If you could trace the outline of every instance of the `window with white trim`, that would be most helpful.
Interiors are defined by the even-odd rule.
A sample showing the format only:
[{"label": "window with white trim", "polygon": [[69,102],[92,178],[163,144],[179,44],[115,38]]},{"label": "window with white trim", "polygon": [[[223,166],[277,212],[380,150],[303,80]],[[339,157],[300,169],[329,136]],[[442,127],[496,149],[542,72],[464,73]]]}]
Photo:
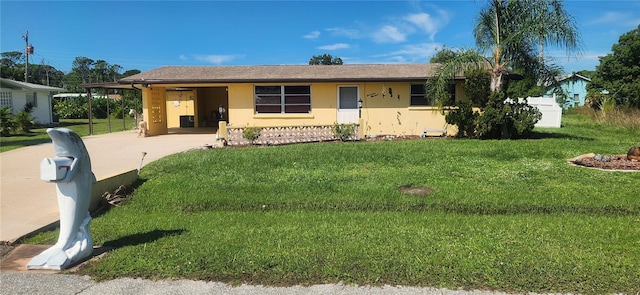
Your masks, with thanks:
[{"label": "window with white trim", "polygon": [[31,93],[26,93],[26,103],[28,104],[30,103],[33,107],[37,107],[37,93],[35,92]]},{"label": "window with white trim", "polygon": [[304,113],[306,114],[311,113],[311,86],[307,85],[284,85],[260,86],[256,85],[254,89],[254,96],[255,114],[261,114],[268,113],[275,114]]},{"label": "window with white trim", "polygon": [[5,107],[9,108],[13,108],[12,92],[0,92],[0,107],[4,108]]}]

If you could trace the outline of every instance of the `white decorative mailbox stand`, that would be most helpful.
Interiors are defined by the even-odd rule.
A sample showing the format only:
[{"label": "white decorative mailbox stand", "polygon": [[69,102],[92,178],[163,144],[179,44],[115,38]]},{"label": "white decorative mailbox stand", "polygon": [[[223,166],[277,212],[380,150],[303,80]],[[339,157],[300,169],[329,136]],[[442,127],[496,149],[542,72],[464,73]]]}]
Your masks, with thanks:
[{"label": "white decorative mailbox stand", "polygon": [[50,128],[46,130],[52,140],[55,150],[55,157],[43,159],[40,166],[42,180],[56,184],[57,198],[60,214],[60,230],[57,243],[32,259],[27,265],[28,269],[62,270],[90,256],[93,251],[93,242],[89,227],[90,218],[89,209],[91,199],[92,185],[96,180],[91,168],[90,158],[82,139],[72,130],[65,128],[54,129]]}]

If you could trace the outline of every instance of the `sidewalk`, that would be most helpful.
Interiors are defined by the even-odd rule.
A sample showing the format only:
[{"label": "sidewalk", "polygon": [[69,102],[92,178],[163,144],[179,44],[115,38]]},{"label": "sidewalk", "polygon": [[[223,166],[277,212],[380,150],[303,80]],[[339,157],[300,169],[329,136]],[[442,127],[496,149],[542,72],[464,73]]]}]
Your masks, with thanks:
[{"label": "sidewalk", "polygon": [[[124,278],[102,282],[96,282],[85,276],[40,274],[34,273],[0,273],[0,279],[2,286],[3,294],[29,294],[70,295],[76,294],[85,295],[154,294],[227,294],[248,295],[252,294],[271,295],[303,294],[324,295],[429,295],[506,295],[510,293],[482,290],[452,290],[440,288],[424,287],[382,286],[378,287],[364,286],[349,286],[338,284],[329,284],[305,286],[279,287],[272,287],[245,285],[233,286],[218,282],[190,281],[191,280],[153,281],[140,279]],[[525,293],[529,295],[536,295],[536,293]]]},{"label": "sidewalk", "polygon": [[[17,149],[0,153],[0,241],[12,242],[23,236],[58,220],[59,214],[54,184],[40,180],[40,161],[44,158],[55,156],[54,146],[50,143]],[[103,179],[123,172],[140,168],[143,151],[147,153],[142,164],[147,164],[168,155],[196,148],[201,148],[205,145],[216,145],[215,134],[200,134],[196,133],[182,134],[172,134],[140,138],[133,130],[114,133],[82,137],[90,155],[92,168],[97,180]]]}]

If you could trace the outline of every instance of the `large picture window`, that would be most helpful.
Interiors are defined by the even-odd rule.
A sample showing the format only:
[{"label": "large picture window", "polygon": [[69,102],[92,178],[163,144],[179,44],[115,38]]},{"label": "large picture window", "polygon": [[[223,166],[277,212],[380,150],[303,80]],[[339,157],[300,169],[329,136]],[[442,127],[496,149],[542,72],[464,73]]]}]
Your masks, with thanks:
[{"label": "large picture window", "polygon": [[254,97],[255,111],[256,114],[265,113],[311,113],[311,87],[307,85],[299,86],[287,86],[279,85],[277,86],[255,86],[255,93]]},{"label": "large picture window", "polygon": [[[435,99],[426,97],[425,84],[412,84],[410,92],[410,106],[431,106],[435,105]],[[450,95],[448,100],[444,102],[445,106],[455,105],[455,84],[451,84],[448,88],[449,95]]]}]

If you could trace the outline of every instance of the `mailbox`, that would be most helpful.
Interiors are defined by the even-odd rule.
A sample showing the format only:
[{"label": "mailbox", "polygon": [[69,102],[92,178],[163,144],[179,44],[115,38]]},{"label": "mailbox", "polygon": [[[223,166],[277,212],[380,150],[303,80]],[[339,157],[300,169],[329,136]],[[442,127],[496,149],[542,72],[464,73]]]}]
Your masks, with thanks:
[{"label": "mailbox", "polygon": [[41,177],[40,175],[41,180],[48,181],[55,181],[64,179],[69,169],[72,162],[72,158],[62,157],[57,157],[53,158],[46,158],[41,161],[40,167]]}]

